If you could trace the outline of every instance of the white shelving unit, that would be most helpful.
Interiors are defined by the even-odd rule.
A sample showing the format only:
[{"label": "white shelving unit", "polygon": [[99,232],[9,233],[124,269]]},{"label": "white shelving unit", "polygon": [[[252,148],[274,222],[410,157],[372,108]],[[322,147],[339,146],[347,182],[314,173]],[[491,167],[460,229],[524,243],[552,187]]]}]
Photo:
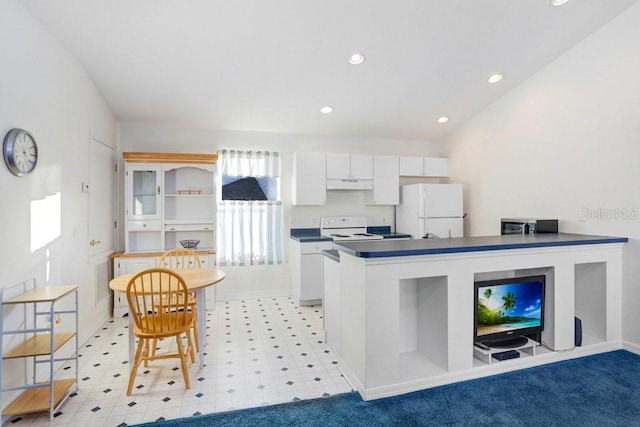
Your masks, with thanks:
[{"label": "white shelving unit", "polygon": [[[35,278],[4,287],[1,292],[0,317],[0,352],[4,361],[0,373],[0,383],[2,415],[3,422],[14,416],[38,412],[48,411],[51,420],[58,409],[70,394],[77,389],[79,376],[78,367],[78,286],[47,286],[37,287]],[[13,369],[9,365],[9,359],[24,359],[24,382],[11,386],[5,386],[5,370]],[[56,378],[56,365],[66,362],[75,365],[75,376]],[[74,317],[72,330],[62,331],[62,325],[68,325],[69,321],[63,322],[68,317]],[[74,298],[72,309],[64,308],[68,303],[69,298]],[[37,370],[38,366],[45,366],[46,370]],[[72,354],[65,357],[63,353]]]},{"label": "white shelving unit", "polygon": [[536,349],[541,344],[531,339],[527,338],[527,343],[521,346],[515,347],[511,349],[501,348],[492,348],[488,350],[483,349],[478,347],[474,345],[473,350],[474,357],[489,365],[496,362],[502,362],[493,358],[493,354],[504,352],[509,350],[513,350],[518,351],[521,357],[532,356],[536,356]]},{"label": "white shelving unit", "polygon": [[[125,164],[125,252],[113,254],[115,276],[128,273],[134,273],[147,268],[155,267],[158,260],[165,251],[181,246],[180,240],[200,240],[195,251],[199,254],[203,267],[215,267],[216,242],[215,233],[216,202],[214,175],[218,154],[165,153],[123,152]],[[114,316],[119,317],[129,312],[126,296],[115,293],[114,298]],[[212,286],[207,292],[207,306],[213,308],[215,304],[215,291]]]},{"label": "white shelving unit", "polygon": [[214,169],[217,158],[216,154],[143,153],[126,152],[122,154],[125,161],[126,194],[125,213],[126,220],[125,231],[125,253],[163,252],[180,246],[180,240],[200,240],[197,250],[215,250],[215,210]]},{"label": "white shelving unit", "polygon": [[[621,324],[622,242],[610,242],[603,239],[602,243],[569,244],[558,246],[487,250],[383,257],[358,257],[353,255],[348,244],[336,246],[340,252],[339,276],[340,280],[339,311],[340,337],[338,359],[341,370],[365,400],[391,396],[460,381],[622,348]],[[520,358],[501,361],[492,359],[492,354],[503,349],[483,351],[474,346],[474,281],[505,277],[521,277],[540,274],[546,275],[544,325],[540,338],[541,346],[530,341],[524,346],[516,349],[520,354]],[[582,320],[582,346],[575,346],[575,316]],[[463,247],[472,248],[476,238],[467,238]],[[567,242],[573,242],[570,234],[566,236]]]}]

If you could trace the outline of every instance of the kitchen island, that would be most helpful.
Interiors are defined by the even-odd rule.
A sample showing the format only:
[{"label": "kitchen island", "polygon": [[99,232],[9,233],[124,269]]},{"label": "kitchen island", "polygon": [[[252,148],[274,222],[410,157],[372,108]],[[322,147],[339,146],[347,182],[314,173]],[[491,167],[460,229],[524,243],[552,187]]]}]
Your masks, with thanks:
[{"label": "kitchen island", "polygon": [[[337,356],[344,374],[365,400],[385,397],[449,383],[621,348],[621,254],[626,238],[558,233],[551,234],[493,236],[441,239],[421,239],[404,241],[333,243],[340,253],[339,272],[339,306],[337,319],[325,319],[339,325],[339,345],[330,346]],[[524,276],[544,273],[547,282],[545,300],[545,328],[542,334],[542,345],[532,352],[523,352],[520,358],[490,364],[481,358],[474,357],[474,281]],[[583,346],[574,348],[574,315],[582,320]]]}]

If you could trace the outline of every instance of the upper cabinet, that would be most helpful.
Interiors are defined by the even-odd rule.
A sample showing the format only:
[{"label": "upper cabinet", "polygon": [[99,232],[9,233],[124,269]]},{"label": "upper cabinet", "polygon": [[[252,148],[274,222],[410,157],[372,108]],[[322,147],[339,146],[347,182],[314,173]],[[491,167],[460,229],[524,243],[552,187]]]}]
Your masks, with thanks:
[{"label": "upper cabinet", "polygon": [[125,152],[126,197],[125,252],[160,252],[182,246],[181,241],[190,240],[200,240],[196,249],[203,250],[213,250],[215,246],[215,221],[214,167],[218,156],[213,154],[142,153]]},{"label": "upper cabinet", "polygon": [[331,153],[326,153],[326,179],[364,179],[369,180],[373,179],[373,156],[365,154]]},{"label": "upper cabinet", "polygon": [[294,153],[293,158],[292,188],[293,192],[293,205],[326,205],[327,190],[366,190],[366,205],[399,205],[400,176],[427,177],[449,177],[449,158],[416,157],[385,155],[357,154],[343,153],[319,153]]},{"label": "upper cabinet", "polygon": [[161,189],[162,167],[155,165],[139,165],[127,165],[126,176],[126,191],[127,195],[126,206],[126,216],[130,219],[160,219],[161,213],[161,199],[160,195]]},{"label": "upper cabinet", "polygon": [[326,189],[333,189],[369,190],[373,188],[373,156],[365,154],[331,153],[327,153],[326,156]]},{"label": "upper cabinet", "polygon": [[293,158],[292,201],[293,205],[322,205],[326,204],[326,153],[294,153]]},{"label": "upper cabinet", "polygon": [[411,157],[401,156],[399,159],[399,168],[400,176],[413,176],[436,177],[450,177],[449,158],[423,157]]},{"label": "upper cabinet", "polygon": [[367,193],[367,205],[395,205],[399,204],[399,156],[373,155],[373,189]]}]

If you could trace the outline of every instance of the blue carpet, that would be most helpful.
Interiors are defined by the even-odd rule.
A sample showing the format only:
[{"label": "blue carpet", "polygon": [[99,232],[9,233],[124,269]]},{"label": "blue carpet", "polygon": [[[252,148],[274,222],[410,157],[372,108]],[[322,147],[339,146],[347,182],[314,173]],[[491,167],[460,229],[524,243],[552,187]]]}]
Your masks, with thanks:
[{"label": "blue carpet", "polygon": [[143,424],[156,427],[207,426],[392,426],[579,426],[640,426],[640,356],[620,350],[488,377],[428,389],[399,396],[364,402],[357,393],[349,393],[311,400]]}]

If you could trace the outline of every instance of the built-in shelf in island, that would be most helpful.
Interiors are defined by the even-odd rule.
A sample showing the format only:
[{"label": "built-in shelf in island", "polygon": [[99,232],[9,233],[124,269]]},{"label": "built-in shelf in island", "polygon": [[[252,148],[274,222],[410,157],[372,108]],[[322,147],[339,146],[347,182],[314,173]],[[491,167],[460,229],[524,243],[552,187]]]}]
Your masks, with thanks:
[{"label": "built-in shelf in island", "polygon": [[[331,312],[339,319],[326,319],[325,322],[339,322],[340,335],[337,350],[341,369],[365,400],[385,397],[449,383],[621,348],[621,254],[626,238],[560,234],[495,236],[401,241],[338,243],[334,245],[339,252],[339,308]],[[518,348],[521,357],[503,361],[490,360],[481,352],[474,350],[474,281],[544,274],[546,281],[544,327],[539,346]],[[574,347],[574,317],[582,318],[583,346]]]}]

